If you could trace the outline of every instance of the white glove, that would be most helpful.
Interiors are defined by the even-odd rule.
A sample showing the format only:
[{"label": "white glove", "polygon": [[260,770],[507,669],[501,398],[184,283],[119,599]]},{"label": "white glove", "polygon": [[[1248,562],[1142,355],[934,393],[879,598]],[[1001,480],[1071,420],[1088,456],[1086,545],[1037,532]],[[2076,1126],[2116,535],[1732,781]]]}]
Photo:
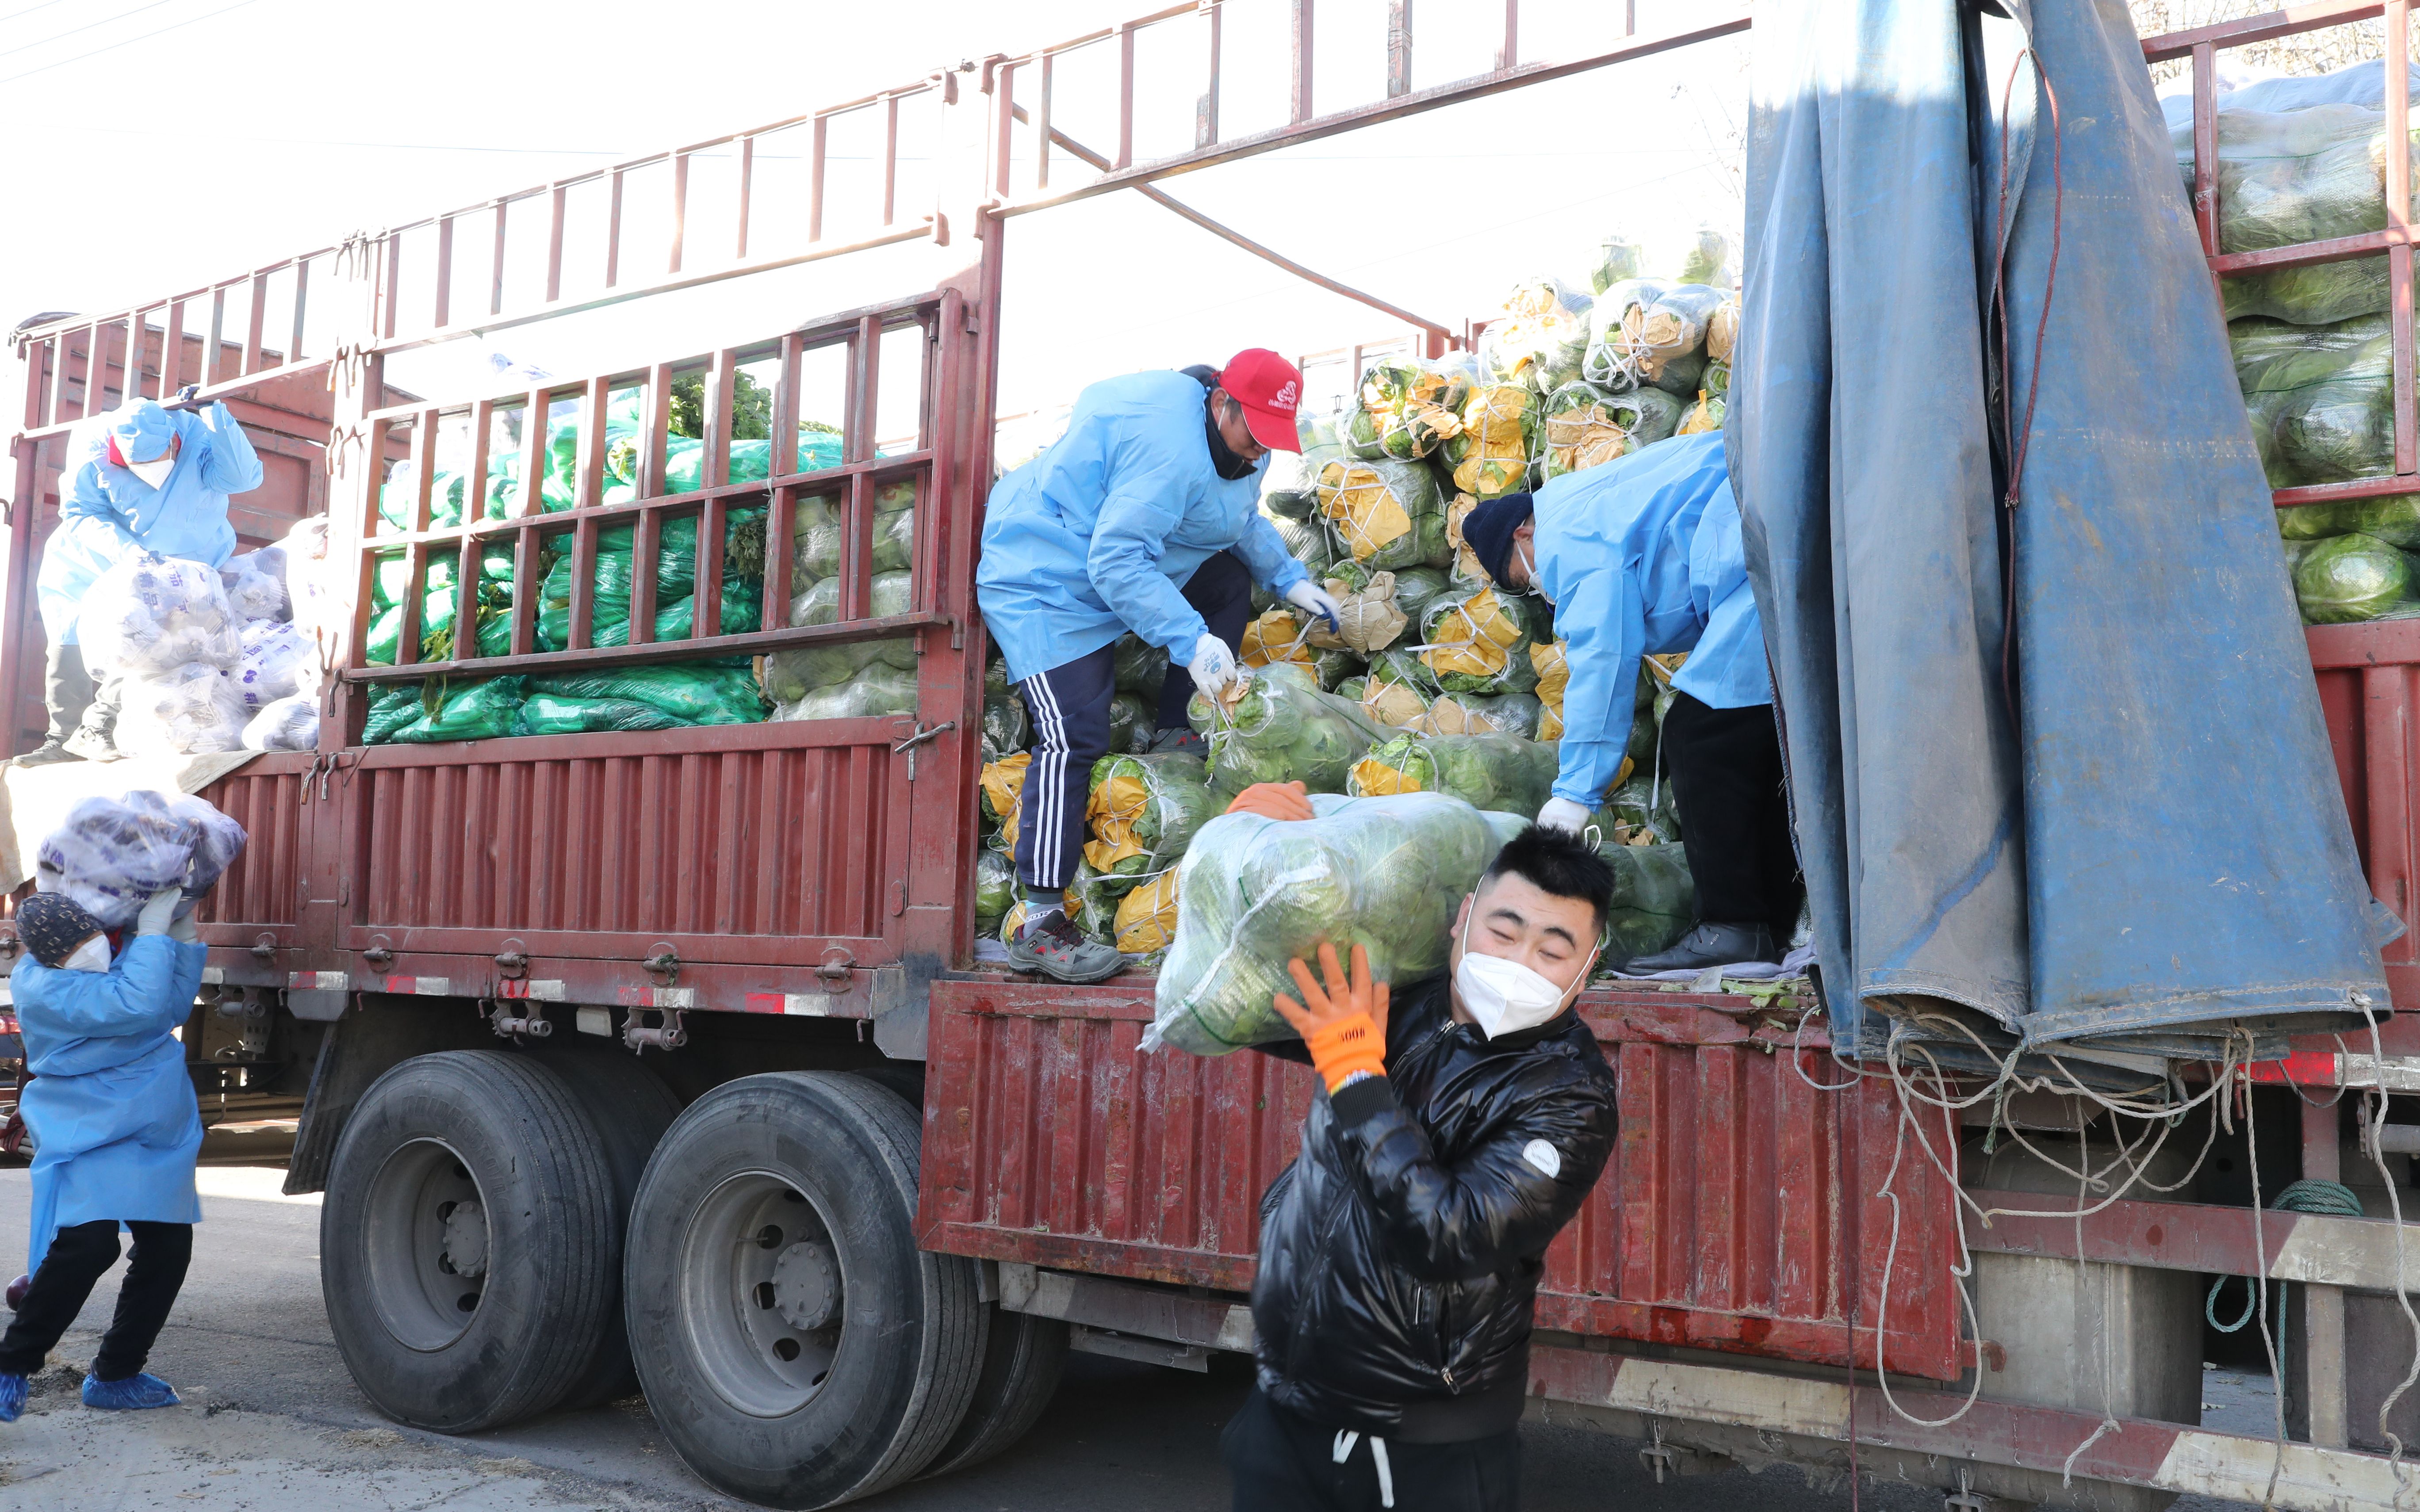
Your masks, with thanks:
[{"label": "white glove", "polygon": [[1205,633],[1198,640],[1187,668],[1199,690],[1211,699],[1218,700],[1239,676],[1237,664],[1230,648],[1214,634]]},{"label": "white glove", "polygon": [[1566,831],[1574,835],[1582,835],[1592,811],[1573,800],[1558,796],[1549,799],[1537,814],[1536,823],[1540,828]]},{"label": "white glove", "polygon": [[181,943],[199,944],[197,930],[194,920],[194,900],[183,899],[174,912],[167,932],[171,938]]},{"label": "white glove", "polygon": [[136,919],[135,932],[137,936],[161,934],[168,932],[173,913],[182,897],[181,887],[168,887],[154,893],[142,908]]},{"label": "white glove", "polygon": [[1341,634],[1339,613],[1341,607],[1337,599],[1317,583],[1307,578],[1287,589],[1284,595],[1287,602],[1310,613],[1314,613],[1326,617],[1330,633]]}]

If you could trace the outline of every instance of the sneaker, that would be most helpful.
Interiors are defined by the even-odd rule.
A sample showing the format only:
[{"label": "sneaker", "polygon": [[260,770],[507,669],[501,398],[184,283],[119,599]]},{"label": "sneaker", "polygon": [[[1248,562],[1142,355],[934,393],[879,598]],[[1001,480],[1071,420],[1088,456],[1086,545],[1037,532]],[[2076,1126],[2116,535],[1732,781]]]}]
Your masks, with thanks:
[{"label": "sneaker", "polygon": [[1009,949],[1010,968],[1022,972],[1040,972],[1064,983],[1084,984],[1103,981],[1124,971],[1128,961],[1121,951],[1085,938],[1060,910],[1053,910],[1037,923],[1031,923]]},{"label": "sneaker", "polygon": [[1700,922],[1678,943],[1665,950],[1621,962],[1617,969],[1626,975],[1640,976],[1673,970],[1701,970],[1712,966],[1776,960],[1772,931],[1766,925]]},{"label": "sneaker", "polygon": [[1156,731],[1148,747],[1148,754],[1179,753],[1207,758],[1207,744],[1202,735],[1189,729],[1165,729]]},{"label": "sneaker", "polygon": [[89,727],[81,727],[61,745],[67,759],[82,759],[99,762],[113,762],[121,758],[110,736],[97,733]]},{"label": "sneaker", "polygon": [[35,749],[13,757],[13,764],[28,767],[83,761],[84,757],[70,749],[65,742],[57,739],[46,739],[44,743]]},{"label": "sneaker", "polygon": [[28,1398],[28,1378],[23,1375],[0,1373],[0,1423],[13,1423],[19,1420]]},{"label": "sneaker", "polygon": [[150,1373],[139,1373],[132,1377],[105,1382],[90,1373],[85,1378],[81,1397],[86,1407],[109,1411],[148,1410],[180,1404],[180,1399],[170,1384]]}]

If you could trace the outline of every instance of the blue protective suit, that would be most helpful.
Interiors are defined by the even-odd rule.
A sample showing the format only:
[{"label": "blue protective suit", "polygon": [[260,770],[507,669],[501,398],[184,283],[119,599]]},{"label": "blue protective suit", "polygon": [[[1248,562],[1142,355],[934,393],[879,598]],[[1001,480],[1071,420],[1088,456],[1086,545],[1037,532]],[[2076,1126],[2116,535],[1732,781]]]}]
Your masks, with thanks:
[{"label": "blue protective suit", "polygon": [[9,975],[32,1079],[22,1095],[21,1111],[36,1137],[28,1273],[39,1267],[59,1227],[101,1220],[196,1223],[201,1218],[194,1174],[203,1133],[183,1045],[174,1035],[192,1014],[208,949],[157,934],[134,937],[104,973],[53,969],[24,952]]},{"label": "blue protective suit", "polygon": [[1106,379],[1082,391],[1065,434],[1044,454],[1001,479],[989,495],[976,576],[979,605],[1014,680],[1021,681],[1107,646],[1128,629],[1187,666],[1208,626],[1182,596],[1182,589],[1207,557],[1231,548],[1263,586],[1278,594],[1309,576],[1257,509],[1265,460],[1241,480],[1221,479],[1212,461],[1205,431],[1204,388],[1187,373],[1158,370]]},{"label": "blue protective suit", "polygon": [[1607,464],[1552,479],[1534,494],[1534,548],[1539,586],[1556,608],[1556,630],[1565,643],[1568,671],[1556,795],[1594,808],[1618,771],[1633,722],[1638,663],[1645,654],[1690,653],[1674,687],[1716,709],[1769,704],[1773,697],[1758,613],[1745,571],[1739,515],[1729,481],[1723,436],[1710,433],[1655,444]]},{"label": "blue protective suit", "polygon": [[[61,519],[44,544],[37,581],[38,602],[47,638],[54,644],[74,644],[81,600],[95,582],[132,547],[219,566],[233,553],[237,536],[227,518],[228,496],[259,487],[263,467],[241,427],[222,402],[202,412],[164,410],[155,400],[143,399],[87,419],[70,431],[61,488]],[[163,486],[154,489],[127,469],[109,462],[109,433],[133,408],[147,407],[158,414],[145,416],[152,427],[164,423],[179,440],[176,464]]]}]

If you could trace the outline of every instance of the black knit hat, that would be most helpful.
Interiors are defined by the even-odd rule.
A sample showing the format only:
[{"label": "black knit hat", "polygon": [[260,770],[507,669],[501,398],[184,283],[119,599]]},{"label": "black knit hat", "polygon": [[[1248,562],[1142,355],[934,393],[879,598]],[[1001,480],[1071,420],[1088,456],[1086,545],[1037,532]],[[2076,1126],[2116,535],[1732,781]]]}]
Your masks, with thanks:
[{"label": "black knit hat", "polygon": [[37,893],[19,903],[14,917],[18,934],[39,962],[56,969],[74,950],[93,935],[103,933],[101,923],[64,893]]},{"label": "black knit hat", "polygon": [[1515,531],[1533,517],[1533,496],[1528,492],[1514,492],[1476,505],[1462,520],[1462,536],[1491,583],[1500,583],[1512,548]]}]

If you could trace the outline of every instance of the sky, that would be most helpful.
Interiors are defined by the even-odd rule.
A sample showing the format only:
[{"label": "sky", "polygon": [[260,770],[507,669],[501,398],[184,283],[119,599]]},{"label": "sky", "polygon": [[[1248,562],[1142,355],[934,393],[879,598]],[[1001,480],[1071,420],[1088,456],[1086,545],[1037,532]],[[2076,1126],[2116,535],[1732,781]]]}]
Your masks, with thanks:
[{"label": "sky", "polygon": [[[1152,9],[1150,0],[895,0],[888,6],[590,3],[579,6],[435,0],[402,8],[293,0],[0,0],[0,172],[15,208],[0,217],[0,321],[48,310],[104,311],[189,289],[288,255],[661,148],[785,118],[975,58],[1060,41]],[[1512,281],[1547,271],[1585,287],[1603,237],[1617,230],[1647,244],[1651,272],[1669,273],[1702,224],[1737,234],[1745,39],[1637,61],[1168,180],[1164,190],[1311,267],[1450,326],[1491,314]],[[1066,402],[1092,378],[1270,347],[1292,356],[1397,335],[1402,324],[1239,252],[1130,192],[1015,218],[1008,226],[1001,412],[1011,415]],[[390,376],[437,398],[460,388],[484,347],[558,375],[700,351],[918,286],[907,259],[881,253],[853,255],[571,320],[495,332],[396,363]],[[1281,105],[1289,60],[1273,42],[1284,0],[1228,0],[1221,108],[1228,135],[1249,130]],[[1190,16],[1141,34],[1139,157],[1190,130],[1204,26]],[[1385,0],[1321,0],[1317,110],[1339,109],[1383,91]],[[1416,87],[1487,68],[1502,9],[1496,0],[1423,0],[1414,16]],[[1524,0],[1524,60],[1593,52],[1620,35],[1621,0]],[[1088,82],[1111,56],[1103,47],[1064,68],[1054,102],[1063,131],[1099,144],[1113,131]],[[900,167],[902,207],[930,204],[937,155],[909,140]],[[831,193],[839,220],[864,162],[835,137]],[[1651,33],[1690,13],[1683,0],[1638,0],[1638,29]],[[731,163],[700,163],[693,197]],[[768,148],[759,193],[782,166]],[[1083,171],[1060,156],[1053,181]]]}]

